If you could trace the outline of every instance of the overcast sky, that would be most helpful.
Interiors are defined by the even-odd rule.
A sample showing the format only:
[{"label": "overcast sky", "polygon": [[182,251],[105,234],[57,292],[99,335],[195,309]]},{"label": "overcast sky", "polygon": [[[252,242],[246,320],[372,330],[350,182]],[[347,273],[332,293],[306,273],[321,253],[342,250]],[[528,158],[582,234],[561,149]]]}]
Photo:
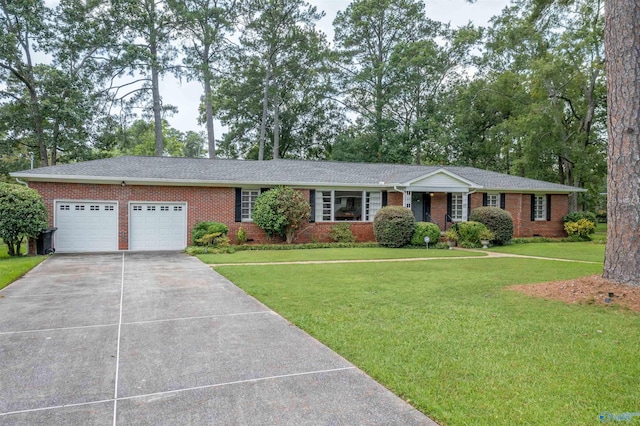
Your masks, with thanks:
[{"label": "overcast sky", "polygon": [[[500,13],[504,7],[509,4],[511,0],[479,0],[475,3],[471,4],[464,0],[425,0],[427,16],[431,19],[450,23],[455,27],[463,25],[470,21],[477,25],[486,26],[490,18]],[[202,91],[201,85],[195,82],[189,83],[185,82],[181,83],[172,78],[166,78],[162,81],[160,89],[164,102],[177,106],[180,112],[168,118],[169,123],[175,128],[182,131],[205,131],[204,126],[197,123],[197,118],[199,101]],[[327,34],[328,41],[332,39],[333,35],[332,23],[338,10],[344,10],[349,2],[336,0],[307,0],[313,5],[317,6],[319,10],[324,10],[326,15],[318,24],[318,28]],[[216,139],[220,138],[223,131],[219,122],[215,122],[215,129]]]}]

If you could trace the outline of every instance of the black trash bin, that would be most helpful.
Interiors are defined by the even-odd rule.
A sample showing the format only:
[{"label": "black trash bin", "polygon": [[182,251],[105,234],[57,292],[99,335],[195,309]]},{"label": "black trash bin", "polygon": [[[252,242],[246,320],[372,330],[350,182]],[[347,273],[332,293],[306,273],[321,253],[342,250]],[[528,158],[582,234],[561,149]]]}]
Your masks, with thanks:
[{"label": "black trash bin", "polygon": [[53,235],[57,228],[48,228],[41,233],[38,237],[36,241],[36,251],[38,255],[49,255],[54,253],[55,249],[53,246]]}]

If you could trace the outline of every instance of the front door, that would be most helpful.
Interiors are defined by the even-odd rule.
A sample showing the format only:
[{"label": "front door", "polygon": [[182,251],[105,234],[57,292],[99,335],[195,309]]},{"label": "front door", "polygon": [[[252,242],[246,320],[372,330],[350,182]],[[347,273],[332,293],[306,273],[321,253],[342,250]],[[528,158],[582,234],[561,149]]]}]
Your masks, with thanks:
[{"label": "front door", "polygon": [[415,218],[416,222],[424,222],[430,220],[430,198],[428,193],[422,192],[412,192],[412,201],[411,208]]}]

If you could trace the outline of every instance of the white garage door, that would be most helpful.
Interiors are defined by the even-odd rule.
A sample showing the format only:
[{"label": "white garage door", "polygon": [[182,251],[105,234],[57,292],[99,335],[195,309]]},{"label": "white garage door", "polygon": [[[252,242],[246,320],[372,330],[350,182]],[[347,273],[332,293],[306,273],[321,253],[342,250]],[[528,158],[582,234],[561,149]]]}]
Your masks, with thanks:
[{"label": "white garage door", "polygon": [[130,250],[183,250],[186,246],[186,203],[161,203],[131,202],[129,210]]},{"label": "white garage door", "polygon": [[116,202],[77,201],[57,201],[55,205],[55,225],[58,229],[54,234],[54,246],[57,252],[85,252],[118,251],[118,208]]}]

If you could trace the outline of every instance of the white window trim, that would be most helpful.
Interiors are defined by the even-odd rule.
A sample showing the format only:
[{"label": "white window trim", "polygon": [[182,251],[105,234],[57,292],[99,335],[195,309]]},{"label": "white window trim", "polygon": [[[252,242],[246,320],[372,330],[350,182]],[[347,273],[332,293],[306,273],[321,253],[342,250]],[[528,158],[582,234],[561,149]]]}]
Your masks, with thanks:
[{"label": "white window trim", "polygon": [[[463,222],[467,220],[466,214],[467,210],[467,193],[451,193],[451,218],[452,222]],[[460,202],[454,204],[454,198],[458,198],[456,197],[460,197]],[[457,214],[458,212],[455,210],[460,209],[459,216]]]},{"label": "white window trim", "polygon": [[534,221],[547,221],[547,199],[546,195],[534,195]]},{"label": "white window trim", "polygon": [[[500,193],[487,193],[487,206],[500,208],[500,200],[501,196]],[[490,197],[495,197],[495,204],[490,203]]]},{"label": "white window trim", "polygon": [[[241,207],[240,205],[241,213],[241,222],[253,222],[252,218],[253,208],[254,210],[255,201],[261,193],[261,189],[251,188],[242,188],[240,196],[241,198]],[[244,214],[245,206],[245,202],[244,198],[246,193],[249,193],[249,197],[250,197],[249,201],[248,212],[248,217]],[[257,193],[257,195],[253,196],[252,193]]]},{"label": "white window trim", "polygon": [[[335,190],[322,190],[316,189],[315,210],[315,222],[336,222],[335,217],[335,206],[336,192],[356,192],[343,189]],[[367,191],[362,191],[362,211],[360,220],[346,221],[338,221],[341,222],[353,223],[364,222],[373,222],[375,215],[382,207],[382,191]],[[330,217],[329,221],[324,219],[325,213],[324,199],[326,193],[330,193],[330,204],[329,208]]]}]

